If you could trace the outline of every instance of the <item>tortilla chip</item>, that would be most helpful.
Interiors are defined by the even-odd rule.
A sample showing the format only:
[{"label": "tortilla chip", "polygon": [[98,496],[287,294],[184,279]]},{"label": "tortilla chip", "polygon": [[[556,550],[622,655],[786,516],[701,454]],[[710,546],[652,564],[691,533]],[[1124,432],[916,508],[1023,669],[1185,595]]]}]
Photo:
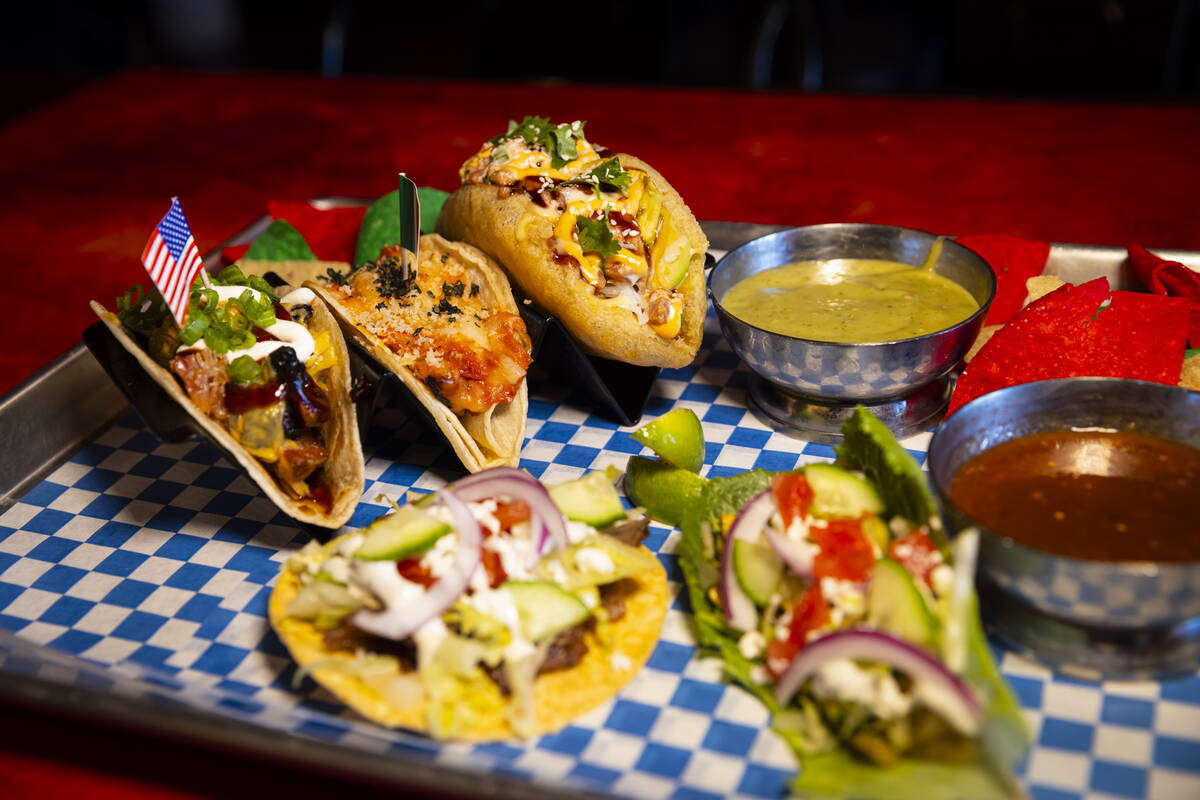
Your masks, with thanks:
[{"label": "tortilla chip", "polygon": [[1026,288],[1027,294],[1022,307],[1029,305],[1049,293],[1065,285],[1065,281],[1053,275],[1042,275],[1029,278],[1026,282]]},{"label": "tortilla chip", "polygon": [[[330,306],[346,335],[352,338],[384,368],[395,375],[430,414],[466,468],[473,472],[500,465],[517,466],[523,444],[528,404],[527,382],[522,381],[512,401],[498,404],[482,414],[464,413],[460,418],[408,369],[405,361],[357,322],[336,296],[320,283],[311,281],[307,284]],[[451,242],[435,234],[420,237],[421,252],[450,252],[467,265],[481,288],[481,293],[488,306],[518,314],[519,310],[506,277],[499,267],[476,248],[460,242]]]},{"label": "tortilla chip", "polygon": [[1181,387],[1194,391],[1200,391],[1200,351],[1187,357],[1183,361],[1179,383]]},{"label": "tortilla chip", "polygon": [[1039,380],[1077,376],[1123,377],[1173,384],[1179,381],[1184,348],[1189,326],[1190,303],[1182,299],[1122,291],[1110,292],[1107,279],[1099,278],[1077,286],[1066,284],[1033,302],[990,338],[958,378],[947,416],[972,399],[1006,386]]},{"label": "tortilla chip", "polygon": [[90,306],[119,342],[135,357],[146,373],[162,387],[196,422],[211,439],[233,457],[273,503],[292,518],[307,524],[336,529],[348,522],[362,494],[364,486],[364,460],[358,435],[355,406],[349,395],[351,384],[348,352],[335,320],[325,305],[317,300],[312,305],[313,314],[310,326],[314,331],[329,331],[338,359],[330,378],[331,417],[325,428],[325,445],[330,455],[323,470],[332,496],[332,504],[328,513],[315,501],[296,498],[283,488],[273,474],[238,442],[221,423],[204,414],[189,398],[174,374],[153,360],[124,328],[117,317],[93,300]]},{"label": "tortilla chip", "polygon": [[1003,325],[1013,318],[1028,300],[1024,303],[1026,280],[1043,272],[1051,248],[1048,243],[1004,235],[991,235],[959,236],[956,241],[979,254],[992,268],[997,280],[997,290],[984,322],[986,326]]},{"label": "tortilla chip", "polygon": [[[588,651],[575,667],[539,675],[535,683],[534,712],[538,736],[558,730],[577,717],[612,699],[647,661],[658,640],[669,599],[668,584],[662,567],[633,576],[639,588],[625,597],[625,616],[608,626],[608,648],[590,631],[586,636]],[[285,567],[269,600],[269,620],[296,663],[316,681],[365,718],[387,727],[399,727],[429,733],[428,704],[424,699],[408,705],[398,705],[361,680],[345,667],[355,661],[354,653],[329,651],[323,644],[323,633],[309,622],[287,617],[286,609],[300,587],[299,577]],[[493,681],[485,678],[473,686],[472,707],[479,713],[474,729],[458,738],[470,741],[490,741],[515,737],[505,716],[506,701]]]}]

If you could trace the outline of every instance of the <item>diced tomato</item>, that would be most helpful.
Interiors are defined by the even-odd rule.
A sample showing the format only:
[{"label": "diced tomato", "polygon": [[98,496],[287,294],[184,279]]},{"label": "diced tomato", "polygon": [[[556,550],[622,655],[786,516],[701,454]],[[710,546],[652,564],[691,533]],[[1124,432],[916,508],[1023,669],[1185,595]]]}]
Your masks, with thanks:
[{"label": "diced tomato", "polygon": [[940,553],[923,528],[891,543],[888,550],[889,557],[898,562],[915,578],[930,586],[930,575],[934,569],[944,561]]},{"label": "diced tomato", "polygon": [[783,674],[787,667],[801,649],[801,645],[794,643],[787,639],[777,639],[768,644],[765,653],[765,658],[767,669],[775,678]]},{"label": "diced tomato", "polygon": [[802,646],[810,632],[821,628],[828,624],[830,619],[829,605],[816,582],[808,587],[794,608],[789,633],[789,641]]},{"label": "diced tomato", "polygon": [[397,561],[396,565],[398,573],[407,580],[428,587],[435,583],[436,579],[425,565],[421,563],[420,558],[410,558]]},{"label": "diced tomato", "polygon": [[821,549],[814,560],[814,575],[818,581],[825,577],[858,582],[865,581],[870,577],[875,560],[874,552],[862,529],[860,519],[836,519],[829,521],[825,527],[812,527],[809,531],[810,536]]},{"label": "diced tomato", "polygon": [[803,474],[798,472],[772,477],[772,489],[779,506],[784,526],[790,526],[793,520],[806,517],[813,500],[813,490]]},{"label": "diced tomato", "polygon": [[778,675],[803,647],[809,634],[828,625],[830,618],[829,608],[818,584],[814,583],[801,596],[793,609],[791,622],[787,638],[775,640],[768,644],[766,658],[768,668]]},{"label": "diced tomato", "polygon": [[511,532],[513,525],[529,519],[531,515],[530,507],[524,501],[516,500],[509,502],[500,502],[494,514],[499,523],[501,531],[506,533]]},{"label": "diced tomato", "polygon": [[495,552],[485,547],[480,550],[481,561],[489,577],[489,587],[496,588],[507,580],[507,574],[502,564],[501,557]]}]

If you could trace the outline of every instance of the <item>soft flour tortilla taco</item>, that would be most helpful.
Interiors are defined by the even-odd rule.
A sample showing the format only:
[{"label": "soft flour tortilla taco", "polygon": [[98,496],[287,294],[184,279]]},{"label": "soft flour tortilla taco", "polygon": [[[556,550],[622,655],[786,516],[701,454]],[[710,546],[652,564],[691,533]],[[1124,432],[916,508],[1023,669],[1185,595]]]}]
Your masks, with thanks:
[{"label": "soft flour tortilla taco", "polygon": [[546,119],[530,117],[484,145],[461,169],[463,185],[447,199],[438,221],[438,231],[452,239],[469,242],[495,258],[528,296],[559,318],[581,345],[595,355],[646,366],[680,367],[692,362],[700,344],[706,307],[703,268],[708,241],[684,201],[658,172],[638,158],[594,147],[584,138],[582,122],[552,126]]},{"label": "soft flour tortilla taco", "polygon": [[196,282],[182,331],[157,293],[143,300],[138,286],[118,302],[117,315],[95,302],[90,305],[120,343],[135,357],[147,374],[175,399],[213,440],[232,456],[277,506],[297,521],[334,529],[348,521],[363,491],[363,459],[350,390],[348,355],[338,324],[311,290],[283,288],[278,295],[260,278],[244,276],[235,265],[210,278],[211,286]]},{"label": "soft flour tortilla taco", "polygon": [[438,738],[482,740],[535,736],[556,730],[583,713],[611,699],[647,660],[657,640],[669,597],[665,574],[654,555],[639,545],[647,520],[626,514],[612,486],[601,472],[547,490],[527,473],[503,466],[468,477],[449,489],[401,507],[362,530],[323,545],[313,542],[287,561],[268,605],[271,624],[302,670],[366,718],[384,725],[427,732]]},{"label": "soft flour tortilla taco", "polygon": [[343,275],[333,271],[307,284],[325,299],[347,333],[387,370],[392,371],[427,409],[468,470],[474,472],[496,465],[516,465],[523,442],[528,403],[525,374],[531,359],[531,343],[503,272],[476,248],[428,234],[420,238],[420,259],[415,270],[403,268],[400,246],[385,247],[376,261],[363,264]]}]

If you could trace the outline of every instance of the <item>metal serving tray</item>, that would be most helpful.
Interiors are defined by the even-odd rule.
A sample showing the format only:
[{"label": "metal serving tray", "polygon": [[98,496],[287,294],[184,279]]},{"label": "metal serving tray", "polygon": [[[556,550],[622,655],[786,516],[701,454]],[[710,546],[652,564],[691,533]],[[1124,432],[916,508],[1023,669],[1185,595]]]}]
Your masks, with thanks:
[{"label": "metal serving tray", "polygon": [[[160,444],[146,431],[89,353],[78,345],[0,400],[0,444],[20,456],[0,464],[0,696],[302,764],[416,788],[498,797],[527,797],[532,782],[540,796],[779,797],[795,767],[790,753],[765,727],[767,712],[747,694],[722,682],[718,664],[696,654],[674,553],[678,534],[654,525],[649,542],[668,570],[674,599],[662,637],[648,665],[612,703],[582,717],[560,734],[533,741],[481,746],[447,745],[362,722],[308,681],[293,689],[294,668],[264,619],[265,598],[285,552],[308,539],[205,443]],[[1034,796],[1200,797],[1200,674],[1171,682],[1095,683],[1062,676],[1002,650],[1000,664],[1022,703],[1036,742],[1021,778]],[[831,449],[772,432],[745,409],[746,371],[722,340],[711,316],[700,355],[692,368],[662,371],[646,412],[655,416],[676,405],[694,408],[704,421],[708,443],[704,475],[727,475],[754,467],[781,469],[834,456]],[[552,482],[614,464],[641,450],[625,428],[543,398],[533,398],[522,466]],[[353,524],[361,524],[381,511],[380,492],[395,497],[410,487],[435,488],[457,474],[451,456],[427,442],[409,418],[383,416],[368,433],[368,485]],[[1106,274],[1118,288],[1135,288],[1120,248],[1055,244],[1046,270],[1073,282]],[[710,221],[703,227],[719,252],[780,227]],[[1158,250],[1160,254],[1200,269],[1200,253]],[[929,434],[919,434],[903,444],[922,460]]]}]

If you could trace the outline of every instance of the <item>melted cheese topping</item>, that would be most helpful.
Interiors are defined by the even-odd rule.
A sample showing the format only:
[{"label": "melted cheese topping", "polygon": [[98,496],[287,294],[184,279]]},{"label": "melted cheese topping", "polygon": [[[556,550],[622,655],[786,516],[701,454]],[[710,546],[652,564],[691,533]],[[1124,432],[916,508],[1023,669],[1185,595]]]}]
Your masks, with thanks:
[{"label": "melted cheese topping", "polygon": [[[416,290],[398,298],[381,296],[374,265],[366,265],[348,276],[346,285],[328,287],[354,320],[355,324],[400,357],[414,377],[425,384],[456,413],[483,413],[497,404],[512,401],[529,365],[531,344],[523,323],[516,313],[490,307],[485,289],[474,282],[466,266],[451,252],[444,254],[423,248],[414,283]],[[390,256],[389,247],[380,256]]]},{"label": "melted cheese topping", "polygon": [[[525,213],[514,228],[517,241],[528,241],[531,227],[539,215],[560,214],[548,244],[556,254],[573,259],[582,277],[602,297],[617,300],[634,314],[640,324],[649,324],[644,294],[649,288],[670,292],[670,313],[665,323],[649,325],[656,334],[667,339],[676,338],[681,330],[683,301],[675,287],[681,280],[654,268],[656,264],[668,265],[679,260],[685,249],[690,251],[690,244],[672,223],[644,172],[630,168],[631,183],[621,192],[603,192],[590,186],[565,183],[603,162],[591,144],[583,139],[577,140],[577,158],[559,168],[552,167],[550,155],[539,147],[530,147],[521,137],[486,144],[464,164],[459,173],[464,183],[492,183],[510,187],[531,176],[544,179],[543,189],[553,189],[559,204],[556,210],[553,203],[545,210],[534,204],[534,213]],[[601,219],[608,214],[610,232],[621,249],[602,259],[599,253],[583,250],[578,240],[577,219]],[[642,206],[655,193],[651,213],[642,214]],[[613,214],[620,214],[626,224],[614,224]],[[641,230],[644,224],[653,230]]]}]

